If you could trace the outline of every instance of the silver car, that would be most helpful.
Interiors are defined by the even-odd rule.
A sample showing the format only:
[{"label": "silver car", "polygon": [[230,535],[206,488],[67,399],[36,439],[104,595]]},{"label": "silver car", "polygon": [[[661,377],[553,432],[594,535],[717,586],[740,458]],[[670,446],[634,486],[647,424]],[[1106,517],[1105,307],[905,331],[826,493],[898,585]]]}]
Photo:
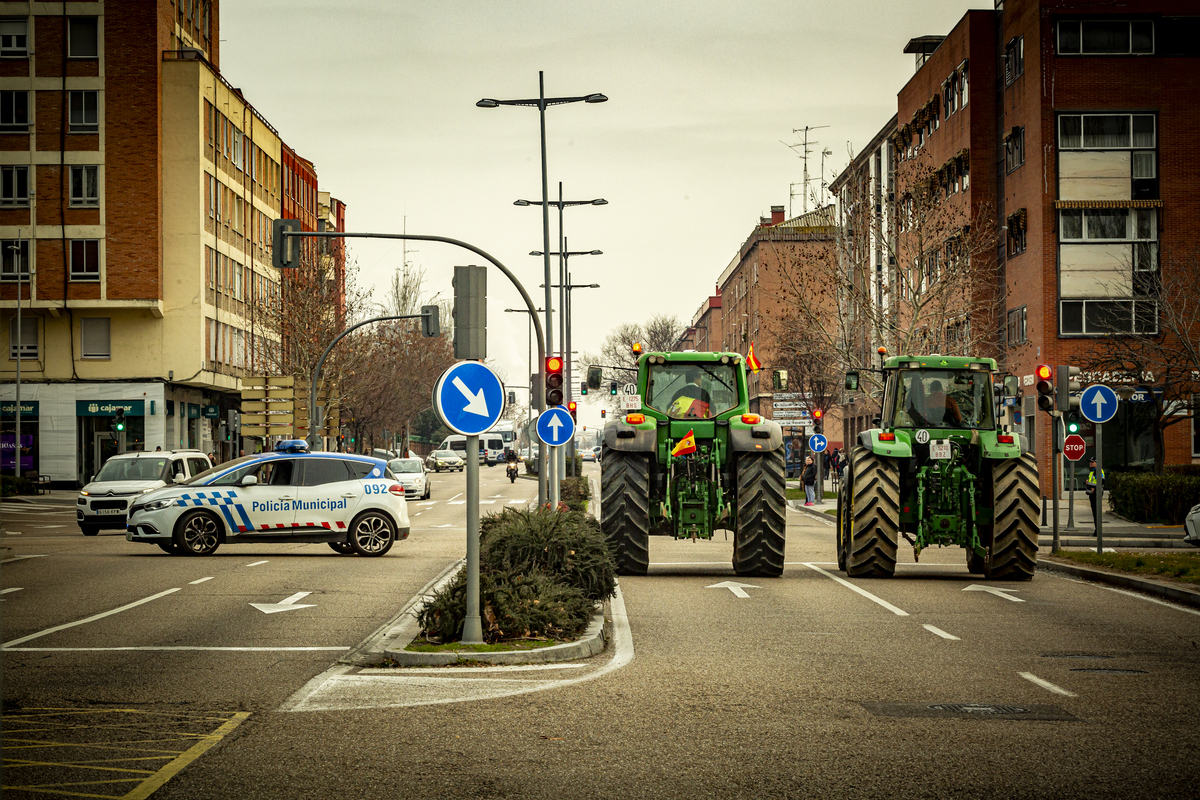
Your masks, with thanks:
[{"label": "silver car", "polygon": [[208,457],[199,450],[179,450],[173,451],[136,452],[117,455],[110,458],[91,481],[80,491],[77,501],[77,523],[85,536],[96,536],[101,529],[125,529],[127,522],[127,510],[137,497],[168,485],[183,482],[213,467]]},{"label": "silver car", "polygon": [[461,457],[452,450],[447,449],[445,450],[437,450],[431,453],[426,459],[426,467],[436,472],[457,470],[461,471],[465,470],[465,463]]},{"label": "silver car", "polygon": [[1194,546],[1200,547],[1200,504],[1193,507],[1185,519],[1185,530],[1184,541]]},{"label": "silver car", "polygon": [[388,462],[388,466],[405,490],[406,499],[430,499],[431,486],[427,476],[427,471],[421,458],[397,458]]}]

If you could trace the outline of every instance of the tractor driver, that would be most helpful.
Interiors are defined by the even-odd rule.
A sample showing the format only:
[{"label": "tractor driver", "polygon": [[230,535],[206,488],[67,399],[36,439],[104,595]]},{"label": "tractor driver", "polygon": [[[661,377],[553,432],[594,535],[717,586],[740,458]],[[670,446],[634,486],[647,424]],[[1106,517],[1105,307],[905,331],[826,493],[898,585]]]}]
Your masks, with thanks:
[{"label": "tractor driver", "polygon": [[956,401],[943,389],[941,381],[937,379],[930,380],[926,388],[919,377],[912,383],[908,397],[908,413],[915,423],[930,427],[958,427],[962,425],[963,419],[961,411]]},{"label": "tractor driver", "polygon": [[685,372],[686,384],[674,394],[668,412],[671,416],[679,418],[708,418],[710,414],[711,399],[707,390],[701,386],[701,370],[697,367],[688,367]]}]

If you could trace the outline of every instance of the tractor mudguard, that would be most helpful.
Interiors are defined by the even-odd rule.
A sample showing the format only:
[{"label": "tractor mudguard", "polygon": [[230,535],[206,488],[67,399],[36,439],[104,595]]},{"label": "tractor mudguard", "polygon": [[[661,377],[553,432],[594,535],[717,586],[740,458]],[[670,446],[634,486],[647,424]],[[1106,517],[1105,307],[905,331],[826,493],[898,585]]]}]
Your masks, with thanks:
[{"label": "tractor mudguard", "polygon": [[911,458],[913,454],[911,445],[905,437],[898,437],[893,441],[879,441],[879,435],[882,431],[878,429],[870,429],[859,433],[859,443],[869,451],[881,456],[900,458]]},{"label": "tractor mudguard", "polygon": [[736,427],[731,425],[729,431],[729,444],[731,452],[773,451],[783,447],[783,439],[782,428],[777,422],[764,419],[761,423],[746,427]]},{"label": "tractor mudguard", "polygon": [[652,453],[656,450],[657,440],[656,428],[652,427],[644,429],[622,422],[609,423],[605,428],[604,433],[605,445],[608,449],[625,452],[645,452]]}]

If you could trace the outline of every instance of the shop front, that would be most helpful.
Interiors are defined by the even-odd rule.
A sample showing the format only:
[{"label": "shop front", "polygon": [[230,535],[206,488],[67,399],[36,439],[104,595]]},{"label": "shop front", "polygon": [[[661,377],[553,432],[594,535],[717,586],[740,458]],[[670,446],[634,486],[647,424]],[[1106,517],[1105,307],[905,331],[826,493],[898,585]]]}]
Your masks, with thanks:
[{"label": "shop front", "polygon": [[[76,400],[76,410],[78,437],[77,445],[80,458],[78,465],[80,484],[87,484],[109,458],[119,453],[145,450],[145,426],[146,400],[107,400]],[[116,422],[118,409],[124,412],[124,429],[119,431]]]},{"label": "shop front", "polygon": [[16,439],[16,400],[0,401],[0,473],[11,475],[15,474],[19,452],[19,462],[20,474],[26,476],[37,476],[39,472],[39,402],[35,400],[21,400],[20,437],[19,449]]}]

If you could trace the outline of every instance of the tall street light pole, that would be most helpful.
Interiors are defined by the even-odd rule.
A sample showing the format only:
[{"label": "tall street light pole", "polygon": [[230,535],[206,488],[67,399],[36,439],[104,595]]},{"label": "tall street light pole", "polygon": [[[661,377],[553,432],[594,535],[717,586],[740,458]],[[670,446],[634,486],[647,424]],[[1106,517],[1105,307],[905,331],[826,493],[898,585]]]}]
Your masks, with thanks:
[{"label": "tall street light pole", "polygon": [[[546,335],[546,353],[552,352],[552,307],[549,247],[549,211],[546,145],[545,111],[550,106],[577,102],[596,103],[606,102],[608,98],[600,92],[582,96],[546,98],[544,91],[544,72],[539,71],[539,95],[537,99],[500,100],[485,98],[478,101],[476,105],[482,108],[495,108],[502,105],[535,107],[539,109],[540,128],[543,225],[544,279],[546,287],[545,293]],[[544,363],[539,370],[539,374],[544,374]],[[546,468],[544,462],[540,468]]]},{"label": "tall street light pole", "polygon": [[[507,313],[525,313],[530,315],[528,319],[528,330],[527,353],[529,360],[529,377],[531,381],[529,389],[530,406],[531,416],[535,407],[535,391],[537,391],[536,376],[532,371],[532,363],[533,359],[532,350],[532,334],[533,314],[527,309],[521,309],[507,308],[503,310]],[[545,310],[540,308],[535,310],[539,313]],[[532,457],[532,447],[533,443],[531,440],[530,444]]]}]

